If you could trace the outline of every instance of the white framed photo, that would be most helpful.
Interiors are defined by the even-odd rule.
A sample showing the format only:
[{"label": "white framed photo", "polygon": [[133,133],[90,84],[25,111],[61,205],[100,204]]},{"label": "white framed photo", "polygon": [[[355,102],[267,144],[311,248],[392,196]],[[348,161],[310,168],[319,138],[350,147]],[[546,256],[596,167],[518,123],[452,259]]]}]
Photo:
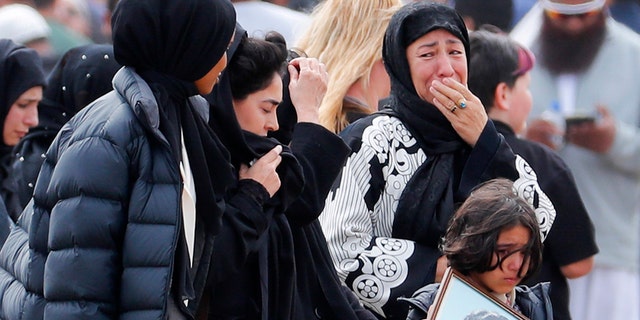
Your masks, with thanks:
[{"label": "white framed photo", "polygon": [[442,282],[436,295],[430,320],[529,320],[529,319],[513,309],[509,306],[482,289],[477,287],[465,276],[450,268],[446,269]]}]

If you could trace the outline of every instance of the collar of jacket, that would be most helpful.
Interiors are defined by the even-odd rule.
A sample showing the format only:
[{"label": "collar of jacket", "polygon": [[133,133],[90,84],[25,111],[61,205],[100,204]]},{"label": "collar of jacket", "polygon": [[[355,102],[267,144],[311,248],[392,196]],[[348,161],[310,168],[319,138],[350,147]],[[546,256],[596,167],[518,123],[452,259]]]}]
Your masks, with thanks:
[{"label": "collar of jacket", "polygon": [[[160,118],[158,104],[149,85],[137,74],[133,68],[124,66],[114,75],[113,82],[114,89],[119,93],[132,108],[138,119],[144,123],[158,136],[165,140],[164,136],[159,129]],[[197,95],[189,98],[190,102],[197,114],[201,116],[208,123],[209,111],[209,104],[202,96]]]}]

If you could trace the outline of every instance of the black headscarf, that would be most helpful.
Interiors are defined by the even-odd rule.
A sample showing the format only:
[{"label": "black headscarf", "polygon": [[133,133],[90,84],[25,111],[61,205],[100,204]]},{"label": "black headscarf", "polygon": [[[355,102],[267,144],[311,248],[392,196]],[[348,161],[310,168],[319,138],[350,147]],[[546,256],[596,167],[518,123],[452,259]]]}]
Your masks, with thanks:
[{"label": "black headscarf", "polygon": [[[37,86],[45,86],[46,82],[41,60],[36,51],[15,43],[11,40],[7,39],[0,39],[0,133],[3,132],[5,120],[12,105],[25,91]],[[7,155],[12,148],[4,143],[4,139],[0,136],[0,156]]]},{"label": "black headscarf", "polygon": [[116,7],[112,17],[114,51],[117,61],[123,65],[135,67],[137,71],[152,70],[188,82],[193,82],[205,76],[225,53],[234,31],[236,15],[232,4],[227,0],[120,0]]},{"label": "black headscarf", "polygon": [[236,24],[236,15],[232,4],[227,0],[120,0],[113,13],[112,20],[113,45],[116,60],[124,66],[132,67],[148,84],[158,104],[160,121],[159,129],[168,142],[177,165],[181,158],[181,132],[184,137],[184,146],[188,155],[196,192],[196,235],[193,268],[189,267],[189,259],[183,229],[179,240],[176,265],[174,271],[176,293],[180,301],[185,297],[197,299],[204,288],[204,281],[196,282],[192,279],[205,279],[213,246],[208,235],[218,234],[222,224],[222,216],[225,210],[225,196],[227,189],[235,184],[236,178],[225,147],[215,134],[188,98],[199,93],[194,82],[207,74],[224,55],[231,40]]},{"label": "black headscarf", "polygon": [[72,48],[66,52],[54,67],[48,77],[48,85],[43,94],[43,98],[39,105],[39,128],[47,130],[58,130],[73,116],[92,101],[112,90],[112,78],[121,66],[115,60],[112,46],[107,44],[90,44]]},{"label": "black headscarf", "polygon": [[448,6],[425,2],[415,2],[402,7],[392,18],[385,34],[383,49],[383,60],[391,81],[391,92],[380,112],[394,115],[400,119],[417,140],[421,148],[427,155],[427,160],[413,175],[399,201],[393,227],[393,236],[412,240],[437,248],[439,238],[446,228],[448,221],[454,210],[454,153],[467,146],[441,112],[431,103],[423,100],[419,97],[411,78],[411,73],[406,56],[406,49],[410,44],[429,32],[439,29],[444,29],[460,39],[464,45],[468,64],[469,48],[469,40],[466,27],[462,19],[456,11]]},{"label": "black headscarf", "polygon": [[226,149],[188,101],[188,97],[198,94],[194,82],[208,73],[224,54],[232,37],[236,24],[234,7],[226,0],[120,0],[117,5],[112,16],[113,46],[116,60],[123,65],[133,67],[149,85],[158,103],[160,111],[160,130],[168,140],[177,162],[181,159],[180,129],[183,130],[185,145],[192,168],[196,191],[196,211],[206,219],[215,233],[219,230],[224,209],[223,197],[227,188],[234,180]]}]

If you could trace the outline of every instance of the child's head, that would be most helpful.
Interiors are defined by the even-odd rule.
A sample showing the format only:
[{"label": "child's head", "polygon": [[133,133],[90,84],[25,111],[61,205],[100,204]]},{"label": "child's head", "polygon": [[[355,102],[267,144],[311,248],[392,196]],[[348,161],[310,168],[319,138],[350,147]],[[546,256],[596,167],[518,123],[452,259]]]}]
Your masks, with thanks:
[{"label": "child's head", "polygon": [[514,192],[513,183],[506,179],[493,179],[478,186],[461,206],[452,219],[446,232],[442,248],[452,268],[468,276],[489,291],[499,293],[509,293],[514,286],[533,274],[541,263],[542,243],[538,224],[532,207]]},{"label": "child's head", "polygon": [[529,71],[533,68],[535,61],[533,53],[513,40],[506,34],[495,33],[487,29],[470,32],[470,48],[469,78],[468,82],[469,88],[482,102],[491,118],[499,120],[509,125],[518,134],[525,129],[527,118],[532,107],[533,101],[529,88],[530,82]]}]

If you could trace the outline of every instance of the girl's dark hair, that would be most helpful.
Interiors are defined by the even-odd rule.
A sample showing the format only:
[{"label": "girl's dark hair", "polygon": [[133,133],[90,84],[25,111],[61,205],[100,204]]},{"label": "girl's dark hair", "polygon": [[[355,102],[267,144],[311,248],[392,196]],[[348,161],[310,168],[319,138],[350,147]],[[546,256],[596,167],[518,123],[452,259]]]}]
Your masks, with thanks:
[{"label": "girl's dark hair", "polygon": [[[542,246],[539,226],[532,206],[514,192],[512,181],[500,178],[488,181],[478,186],[456,212],[446,232],[442,246],[442,251],[446,256],[451,267],[466,275],[472,272],[482,273],[501,267],[502,263],[512,252],[502,257],[496,253],[496,244],[501,231],[517,226],[522,226],[529,230],[531,235],[529,241],[519,252],[524,252],[525,260],[518,274],[525,280],[531,276],[539,267],[542,259]],[[495,256],[499,257],[497,263],[492,262]],[[523,270],[528,260],[529,265],[527,270]]]},{"label": "girl's dark hair", "polygon": [[263,89],[269,85],[275,73],[282,75],[286,69],[286,64],[288,53],[285,40],[283,36],[276,32],[268,32],[265,39],[253,38],[244,36],[229,63],[226,72],[229,72],[231,90],[233,99],[244,99],[250,94]]}]

